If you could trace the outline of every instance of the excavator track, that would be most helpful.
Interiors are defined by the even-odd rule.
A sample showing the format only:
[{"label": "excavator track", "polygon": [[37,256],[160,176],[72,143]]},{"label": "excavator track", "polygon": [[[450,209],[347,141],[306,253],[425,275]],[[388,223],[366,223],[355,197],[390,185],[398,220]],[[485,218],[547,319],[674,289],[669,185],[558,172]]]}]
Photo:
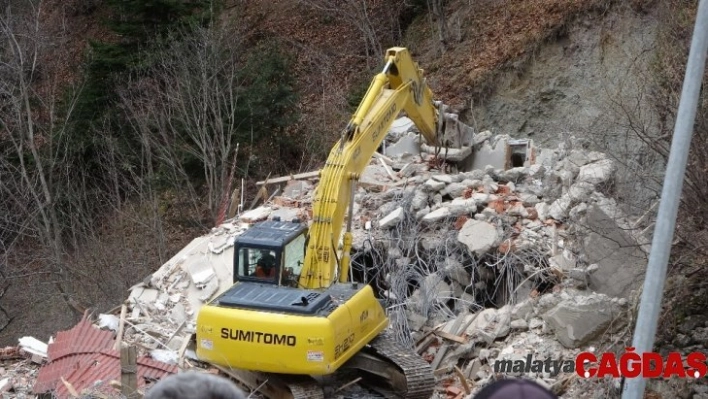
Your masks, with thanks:
[{"label": "excavator track", "polygon": [[325,394],[323,388],[318,381],[308,376],[282,375],[249,371],[236,369],[230,369],[215,365],[223,374],[232,379],[240,385],[251,391],[270,399],[325,399]]},{"label": "excavator track", "polygon": [[390,364],[396,365],[403,378],[398,378],[398,382],[393,381],[393,395],[407,399],[430,399],[434,393],[435,387],[435,379],[431,365],[410,349],[398,343],[391,331],[386,330],[371,342],[362,352],[371,354],[384,359]]},{"label": "excavator track", "polygon": [[325,395],[322,387],[316,380],[307,378],[292,380],[289,377],[285,382],[291,394],[293,399],[325,399]]}]

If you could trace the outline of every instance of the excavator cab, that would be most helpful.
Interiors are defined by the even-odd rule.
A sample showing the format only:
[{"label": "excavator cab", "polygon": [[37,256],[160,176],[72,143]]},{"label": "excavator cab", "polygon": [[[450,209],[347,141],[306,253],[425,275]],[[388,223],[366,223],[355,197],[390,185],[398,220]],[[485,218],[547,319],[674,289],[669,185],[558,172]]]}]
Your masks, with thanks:
[{"label": "excavator cab", "polygon": [[303,265],[306,243],[307,227],[296,219],[290,222],[284,222],[276,219],[259,223],[253,226],[243,234],[237,237],[234,245],[233,282],[251,282],[292,287],[297,287],[299,278]]}]

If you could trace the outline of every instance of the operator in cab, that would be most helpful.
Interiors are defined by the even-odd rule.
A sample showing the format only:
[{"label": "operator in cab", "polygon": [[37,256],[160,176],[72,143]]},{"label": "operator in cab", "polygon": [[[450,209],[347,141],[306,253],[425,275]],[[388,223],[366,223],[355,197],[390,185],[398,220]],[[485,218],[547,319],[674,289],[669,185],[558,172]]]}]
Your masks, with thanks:
[{"label": "operator in cab", "polygon": [[275,267],[276,263],[275,257],[267,250],[261,250],[260,257],[257,263],[255,274],[256,277],[266,279],[272,279],[276,277],[277,268]]}]

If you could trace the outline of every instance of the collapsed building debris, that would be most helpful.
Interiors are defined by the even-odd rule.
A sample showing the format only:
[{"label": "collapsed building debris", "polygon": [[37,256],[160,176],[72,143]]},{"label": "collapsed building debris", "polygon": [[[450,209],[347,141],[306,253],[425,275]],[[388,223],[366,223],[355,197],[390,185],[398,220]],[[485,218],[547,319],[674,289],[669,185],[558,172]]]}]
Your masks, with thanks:
[{"label": "collapsed building debris", "polygon": [[[514,370],[494,370],[500,361],[533,358],[570,358],[596,341],[606,330],[618,328],[617,317],[626,312],[645,269],[648,240],[638,223],[623,214],[610,195],[616,167],[604,154],[573,148],[564,143],[555,149],[537,149],[531,140],[518,140],[485,132],[474,135],[477,151],[451,165],[445,161],[445,152],[423,146],[412,122],[402,117],[395,122],[381,153],[374,156],[362,175],[354,199],[352,269],[356,277],[370,283],[386,302],[392,327],[401,342],[413,348],[432,364],[440,384],[439,397],[460,398],[470,395],[500,373],[514,375]],[[101,316],[99,326],[116,332],[116,341],[137,345],[156,361],[171,365],[169,371],[208,366],[200,363],[190,345],[195,332],[196,315],[202,305],[232,285],[234,239],[255,222],[272,219],[310,221],[312,194],[318,178],[316,171],[260,182],[262,187],[280,183],[278,194],[261,206],[245,212],[197,238],[145,280],[133,287],[119,314]],[[532,377],[560,393],[567,390],[570,375],[545,371],[533,373]],[[44,389],[57,380],[43,382]]]}]

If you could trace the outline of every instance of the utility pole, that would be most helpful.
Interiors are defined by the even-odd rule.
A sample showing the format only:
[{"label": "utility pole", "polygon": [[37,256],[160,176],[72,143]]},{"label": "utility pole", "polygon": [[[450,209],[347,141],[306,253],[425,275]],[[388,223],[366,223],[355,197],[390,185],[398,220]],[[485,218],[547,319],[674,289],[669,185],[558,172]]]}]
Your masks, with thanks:
[{"label": "utility pole", "polygon": [[[686,70],[674,132],[662,193],[641,299],[634,335],[633,346],[637,353],[652,352],[654,344],[663,295],[668,261],[671,249],[693,131],[708,48],[708,0],[700,0]],[[622,399],[643,399],[647,381],[640,377],[626,380]]]}]

